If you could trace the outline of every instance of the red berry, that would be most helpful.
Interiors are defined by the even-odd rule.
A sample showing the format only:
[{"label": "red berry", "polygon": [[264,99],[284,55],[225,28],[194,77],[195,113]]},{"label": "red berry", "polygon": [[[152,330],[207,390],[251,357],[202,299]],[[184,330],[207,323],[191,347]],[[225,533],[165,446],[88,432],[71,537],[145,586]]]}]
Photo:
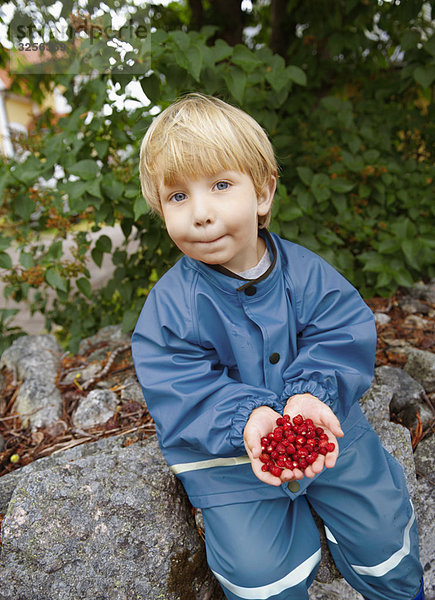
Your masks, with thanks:
[{"label": "red berry", "polygon": [[276,477],[280,477],[282,472],[282,470],[281,468],[277,466],[273,466],[270,470],[271,473]]},{"label": "red berry", "polygon": [[327,444],[326,447],[327,452],[333,452],[335,448],[335,444],[331,442]]},{"label": "red berry", "polygon": [[264,453],[263,453],[259,456],[259,460],[265,464],[269,462],[270,458],[268,454]]},{"label": "red berry", "polygon": [[301,446],[305,445],[306,441],[306,438],[304,436],[300,435],[299,434],[296,438],[296,443],[301,445]]},{"label": "red berry", "polygon": [[269,471],[268,466],[267,464],[263,464],[261,468],[261,469],[263,472],[267,472]]},{"label": "red berry", "polygon": [[266,437],[262,437],[260,441],[261,445],[263,446],[267,446],[269,442],[268,438]]},{"label": "red berry", "polygon": [[289,444],[286,449],[286,453],[289,455],[293,454],[296,450],[295,446],[293,444]]},{"label": "red berry", "polygon": [[299,468],[302,470],[306,469],[308,465],[308,464],[307,460],[304,458],[300,458],[298,462]]},{"label": "red berry", "polygon": [[305,457],[310,453],[303,447],[297,451],[297,455],[300,457]]},{"label": "red berry", "polygon": [[327,452],[326,446],[325,448],[324,446],[319,448],[319,453],[323,455],[326,455],[328,451]]},{"label": "red berry", "polygon": [[303,419],[302,415],[298,414],[300,415],[296,415],[293,419],[293,424],[297,426],[301,425],[303,423]]},{"label": "red berry", "polygon": [[312,428],[314,424],[312,420],[310,419],[306,419],[305,422],[306,426]]},{"label": "red berry", "polygon": [[283,418],[288,424],[290,421],[291,420],[289,415],[287,414],[285,414],[284,413]]},{"label": "red berry", "polygon": [[322,434],[324,430],[320,427],[316,427],[315,430],[316,435],[318,435],[318,436]]}]

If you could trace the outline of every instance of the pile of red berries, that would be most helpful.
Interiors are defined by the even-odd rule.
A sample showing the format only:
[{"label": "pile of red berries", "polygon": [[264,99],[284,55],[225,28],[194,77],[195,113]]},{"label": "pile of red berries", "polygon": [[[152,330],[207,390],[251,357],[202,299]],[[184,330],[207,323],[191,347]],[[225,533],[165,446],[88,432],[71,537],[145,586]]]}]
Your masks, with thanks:
[{"label": "pile of red berries", "polygon": [[292,423],[290,416],[286,414],[276,420],[277,427],[266,437],[261,438],[262,453],[259,458],[262,463],[262,471],[269,471],[272,475],[279,477],[284,469],[299,469],[303,471],[318,458],[319,454],[324,455],[335,450],[335,444],[329,441],[322,427],[315,427],[311,419],[303,419],[302,415],[295,416]]}]

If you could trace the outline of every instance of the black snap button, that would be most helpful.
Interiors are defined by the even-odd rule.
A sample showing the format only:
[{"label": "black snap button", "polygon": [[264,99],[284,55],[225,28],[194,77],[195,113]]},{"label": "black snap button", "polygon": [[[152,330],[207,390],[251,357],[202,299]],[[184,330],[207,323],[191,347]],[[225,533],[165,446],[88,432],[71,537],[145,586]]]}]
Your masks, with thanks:
[{"label": "black snap button", "polygon": [[247,296],[252,296],[256,294],[256,290],[257,291],[255,286],[250,286],[246,288],[245,289],[244,291]]},{"label": "black snap button", "polygon": [[288,488],[291,492],[296,493],[298,492],[300,488],[300,485],[296,480],[292,481],[288,484]]},{"label": "black snap button", "polygon": [[280,360],[280,356],[279,353],[272,353],[269,358],[270,363],[272,364],[276,364]]}]

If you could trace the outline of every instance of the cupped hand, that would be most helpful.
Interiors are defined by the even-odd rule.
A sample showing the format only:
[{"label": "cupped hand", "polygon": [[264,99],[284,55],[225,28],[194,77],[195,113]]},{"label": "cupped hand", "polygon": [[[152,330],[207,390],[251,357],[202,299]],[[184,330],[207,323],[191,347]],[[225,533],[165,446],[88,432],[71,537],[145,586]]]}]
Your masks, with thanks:
[{"label": "cupped hand", "polygon": [[244,430],[244,442],[247,453],[251,461],[251,465],[254,473],[258,479],[270,485],[278,486],[284,483],[282,479],[273,475],[269,472],[262,471],[262,467],[263,463],[258,459],[262,452],[261,443],[261,438],[266,436],[275,428],[277,419],[283,415],[266,406],[260,406],[252,411]]},{"label": "cupped hand", "polygon": [[300,479],[305,476],[311,479],[325,468],[330,468],[334,467],[339,453],[337,437],[342,437],[344,434],[341,428],[339,420],[333,412],[327,405],[311,394],[299,394],[289,398],[284,409],[284,414],[288,414],[292,418],[300,413],[304,419],[311,419],[316,427],[322,427],[325,433],[328,437],[328,441],[334,443],[336,449],[324,456],[320,454],[314,463],[308,466],[303,472],[298,469],[293,470],[286,469],[282,472],[281,481],[289,481],[293,479]]}]

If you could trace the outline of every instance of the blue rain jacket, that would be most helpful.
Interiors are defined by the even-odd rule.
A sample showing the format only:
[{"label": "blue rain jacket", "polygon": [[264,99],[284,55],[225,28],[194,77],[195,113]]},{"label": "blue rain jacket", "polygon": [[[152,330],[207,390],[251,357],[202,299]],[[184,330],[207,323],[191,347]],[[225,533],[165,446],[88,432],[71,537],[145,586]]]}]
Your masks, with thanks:
[{"label": "blue rain jacket", "polygon": [[158,282],[149,293],[132,337],[132,352],[136,371],[148,408],[153,419],[163,455],[184,486],[193,505],[201,508],[261,499],[281,497],[284,493],[293,498],[304,491],[313,479],[303,478],[299,493],[291,493],[286,485],[275,487],[259,481],[253,473],[243,444],[243,430],[253,409],[266,404],[281,413],[289,396],[309,392],[330,406],[340,420],[345,436],[339,441],[341,449],[348,446],[361,432],[358,422],[365,421],[357,401],[370,385],[373,374],[376,343],[376,332],[373,315],[354,287],[322,259],[307,249],[260,229],[273,259],[267,272],[255,280],[246,280],[221,267],[215,267],[184,256]]}]

